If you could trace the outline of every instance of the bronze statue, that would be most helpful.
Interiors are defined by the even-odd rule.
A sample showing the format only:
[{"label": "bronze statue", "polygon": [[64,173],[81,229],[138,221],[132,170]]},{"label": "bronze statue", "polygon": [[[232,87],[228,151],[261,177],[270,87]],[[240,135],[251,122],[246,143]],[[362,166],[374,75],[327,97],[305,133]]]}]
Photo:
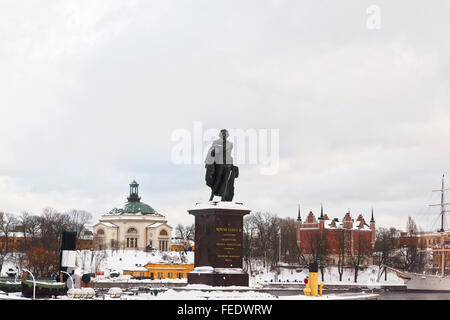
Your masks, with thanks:
[{"label": "bronze statue", "polygon": [[206,173],[205,179],[207,184],[211,189],[211,195],[209,201],[213,200],[214,196],[221,196],[221,201],[232,201],[234,194],[234,179],[238,177],[239,173],[238,167],[233,165],[233,160],[231,156],[231,152],[233,145],[231,142],[226,140],[229,135],[227,129],[222,129],[219,135],[220,139],[215,140],[209,150],[205,161]]}]

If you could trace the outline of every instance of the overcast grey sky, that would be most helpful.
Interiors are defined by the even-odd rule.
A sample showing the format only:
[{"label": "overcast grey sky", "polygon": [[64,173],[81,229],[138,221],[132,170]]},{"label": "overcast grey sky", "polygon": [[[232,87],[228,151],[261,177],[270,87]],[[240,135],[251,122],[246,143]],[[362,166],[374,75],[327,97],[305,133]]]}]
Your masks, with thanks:
[{"label": "overcast grey sky", "polygon": [[[450,87],[450,3],[446,1],[276,1],[272,0],[224,1],[70,0],[60,1],[0,0],[0,210],[19,214],[25,210],[37,213],[48,206],[64,211],[73,208],[85,209],[93,213],[95,222],[101,215],[126,201],[129,181],[139,181],[142,200],[167,216],[170,225],[193,222],[187,211],[194,203],[208,200],[209,190],[204,181],[204,166],[199,164],[175,165],[171,160],[171,134],[178,128],[192,129],[195,121],[201,121],[204,128],[253,129],[280,129],[280,171],[274,175],[261,175],[258,165],[243,165],[235,185],[235,200],[243,202],[254,211],[270,211],[282,217],[296,217],[299,202],[304,216],[310,210],[318,213],[322,202],[328,216],[342,218],[349,207],[354,218],[361,212],[369,220],[372,206],[378,226],[404,228],[410,214],[423,229],[437,228],[438,212],[427,205],[439,201],[439,195],[430,192],[439,187],[442,174],[450,174]],[[367,8],[373,4],[381,9],[381,29],[369,29]]]}]

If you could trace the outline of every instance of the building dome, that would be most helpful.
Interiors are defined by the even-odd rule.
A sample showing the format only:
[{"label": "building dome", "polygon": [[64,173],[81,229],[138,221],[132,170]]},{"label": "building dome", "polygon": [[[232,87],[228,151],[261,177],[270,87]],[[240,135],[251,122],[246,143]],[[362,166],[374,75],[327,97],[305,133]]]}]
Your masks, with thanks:
[{"label": "building dome", "polygon": [[140,201],[141,199],[138,194],[138,187],[139,185],[134,179],[130,185],[130,194],[127,198],[128,201],[122,207],[118,208],[113,208],[108,214],[135,214],[152,215],[156,215],[161,216],[161,214],[157,213],[151,206],[145,203]]}]

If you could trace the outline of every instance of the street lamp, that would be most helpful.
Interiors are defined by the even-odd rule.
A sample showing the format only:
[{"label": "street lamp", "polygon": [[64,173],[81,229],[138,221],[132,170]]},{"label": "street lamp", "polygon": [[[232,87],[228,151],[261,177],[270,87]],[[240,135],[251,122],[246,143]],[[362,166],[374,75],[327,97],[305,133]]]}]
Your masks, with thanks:
[{"label": "street lamp", "polygon": [[32,273],[28,270],[24,268],[22,270],[29,273],[31,276],[33,280],[33,300],[35,300],[35,292],[36,282],[34,277]]},{"label": "street lamp", "polygon": [[281,261],[281,225],[280,223],[279,232],[279,241],[278,256],[278,262],[280,265]]},{"label": "street lamp", "polygon": [[60,270],[60,272],[68,275],[71,281],[72,287],[73,289],[74,287],[74,283],[73,279],[71,275],[65,271]]}]

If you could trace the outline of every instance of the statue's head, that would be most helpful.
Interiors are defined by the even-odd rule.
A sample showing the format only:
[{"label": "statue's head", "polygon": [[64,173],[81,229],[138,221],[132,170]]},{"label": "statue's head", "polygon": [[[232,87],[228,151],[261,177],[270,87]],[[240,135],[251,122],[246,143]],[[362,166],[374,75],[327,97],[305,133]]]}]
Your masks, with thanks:
[{"label": "statue's head", "polygon": [[222,129],[220,132],[219,136],[222,138],[223,137],[228,138],[229,134],[227,130],[226,129]]}]

